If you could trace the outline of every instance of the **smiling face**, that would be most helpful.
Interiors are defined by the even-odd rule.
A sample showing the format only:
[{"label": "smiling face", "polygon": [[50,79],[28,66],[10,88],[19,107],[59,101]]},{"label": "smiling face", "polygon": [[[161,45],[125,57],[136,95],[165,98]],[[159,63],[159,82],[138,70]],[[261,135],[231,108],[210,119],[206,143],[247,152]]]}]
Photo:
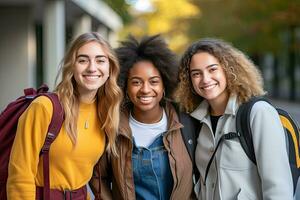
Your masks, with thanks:
[{"label": "smiling face", "polygon": [[190,75],[193,87],[196,93],[205,99],[211,104],[217,103],[218,104],[226,102],[229,95],[227,89],[226,91],[227,84],[225,72],[224,70],[216,58],[210,54],[205,52],[200,52],[193,55],[190,65]]},{"label": "smiling face", "polygon": [[80,99],[83,99],[85,101],[89,101],[94,99],[98,89],[105,83],[109,76],[109,60],[107,55],[104,51],[101,45],[97,42],[92,41],[86,44],[79,48],[77,53],[76,58],[74,69],[74,77],[76,81],[79,94],[80,94]]},{"label": "smiling face", "polygon": [[130,99],[134,106],[133,111],[135,115],[140,113],[144,113],[156,115],[160,115],[161,111],[159,102],[161,101],[163,97],[164,87],[162,78],[158,70],[151,62],[147,61],[139,61],[133,65],[133,66],[129,71],[127,83],[127,92]]}]

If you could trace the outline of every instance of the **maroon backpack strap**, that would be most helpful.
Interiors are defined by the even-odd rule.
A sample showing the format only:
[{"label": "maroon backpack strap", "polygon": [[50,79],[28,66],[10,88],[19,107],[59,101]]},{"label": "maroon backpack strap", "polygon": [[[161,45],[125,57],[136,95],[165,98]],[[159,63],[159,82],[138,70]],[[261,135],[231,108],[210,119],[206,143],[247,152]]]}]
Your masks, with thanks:
[{"label": "maroon backpack strap", "polygon": [[40,155],[43,155],[43,168],[44,184],[43,199],[46,200],[50,200],[50,188],[49,167],[49,152],[50,146],[57,136],[60,131],[61,128],[64,120],[64,112],[57,95],[54,93],[43,93],[42,96],[46,96],[51,100],[53,107],[53,113],[50,124],[49,125],[48,130],[44,144],[41,150]]}]

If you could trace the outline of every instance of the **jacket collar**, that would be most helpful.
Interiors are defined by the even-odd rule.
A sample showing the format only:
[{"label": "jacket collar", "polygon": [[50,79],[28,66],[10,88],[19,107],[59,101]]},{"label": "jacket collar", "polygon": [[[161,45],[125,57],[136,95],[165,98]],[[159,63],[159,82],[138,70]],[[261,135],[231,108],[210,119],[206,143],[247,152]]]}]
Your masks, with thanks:
[{"label": "jacket collar", "polygon": [[[176,111],[172,104],[170,102],[166,102],[166,106],[164,107],[168,120],[168,128],[167,132],[182,128],[183,126],[179,121],[178,114],[177,116]],[[122,108],[122,110],[120,116],[120,123],[119,130],[117,134],[118,135],[122,135],[130,139],[132,139],[132,133],[129,125],[129,121],[130,107],[129,106]]]},{"label": "jacket collar", "polygon": [[[205,100],[203,100],[199,105],[190,115],[195,118],[201,121],[207,116],[209,115],[209,105],[207,101]],[[235,94],[232,94],[229,98],[224,114],[225,115],[236,115],[236,113],[238,109],[239,105],[238,102],[237,97]]]}]

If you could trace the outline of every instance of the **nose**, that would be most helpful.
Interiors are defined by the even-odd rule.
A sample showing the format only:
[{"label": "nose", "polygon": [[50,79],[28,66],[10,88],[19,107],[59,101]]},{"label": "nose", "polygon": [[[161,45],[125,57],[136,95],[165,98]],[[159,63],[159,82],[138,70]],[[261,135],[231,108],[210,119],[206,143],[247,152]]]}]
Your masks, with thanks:
[{"label": "nose", "polygon": [[210,74],[205,72],[202,74],[202,82],[205,83],[209,82],[210,80]]},{"label": "nose", "polygon": [[147,82],[145,82],[142,86],[140,90],[142,91],[140,92],[147,93],[151,90],[151,87],[149,83]]},{"label": "nose", "polygon": [[91,60],[89,63],[87,71],[88,70],[90,72],[95,72],[97,69],[97,64],[95,60]]}]

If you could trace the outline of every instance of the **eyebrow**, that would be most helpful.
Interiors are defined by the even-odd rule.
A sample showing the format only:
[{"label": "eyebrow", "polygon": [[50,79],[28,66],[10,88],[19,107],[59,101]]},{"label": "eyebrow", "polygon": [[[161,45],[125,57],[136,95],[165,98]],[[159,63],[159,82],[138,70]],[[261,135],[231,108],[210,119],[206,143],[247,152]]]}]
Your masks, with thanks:
[{"label": "eyebrow", "polygon": [[[130,76],[129,80],[136,79],[142,79],[142,78],[135,76],[131,77]],[[149,79],[153,79],[156,78],[163,79],[159,76],[154,76],[149,78]]]},{"label": "eyebrow", "polygon": [[[211,64],[205,67],[205,68],[209,68],[214,66],[218,66],[218,64],[216,63],[212,64]],[[199,69],[194,69],[190,70],[190,72],[199,71],[201,70]]]},{"label": "eyebrow", "polygon": [[[90,58],[88,55],[84,54],[79,54],[79,56],[78,54],[76,58],[82,57],[89,58]],[[94,57],[97,58],[103,58],[101,57],[106,58],[108,57],[104,55],[98,55]]]}]

